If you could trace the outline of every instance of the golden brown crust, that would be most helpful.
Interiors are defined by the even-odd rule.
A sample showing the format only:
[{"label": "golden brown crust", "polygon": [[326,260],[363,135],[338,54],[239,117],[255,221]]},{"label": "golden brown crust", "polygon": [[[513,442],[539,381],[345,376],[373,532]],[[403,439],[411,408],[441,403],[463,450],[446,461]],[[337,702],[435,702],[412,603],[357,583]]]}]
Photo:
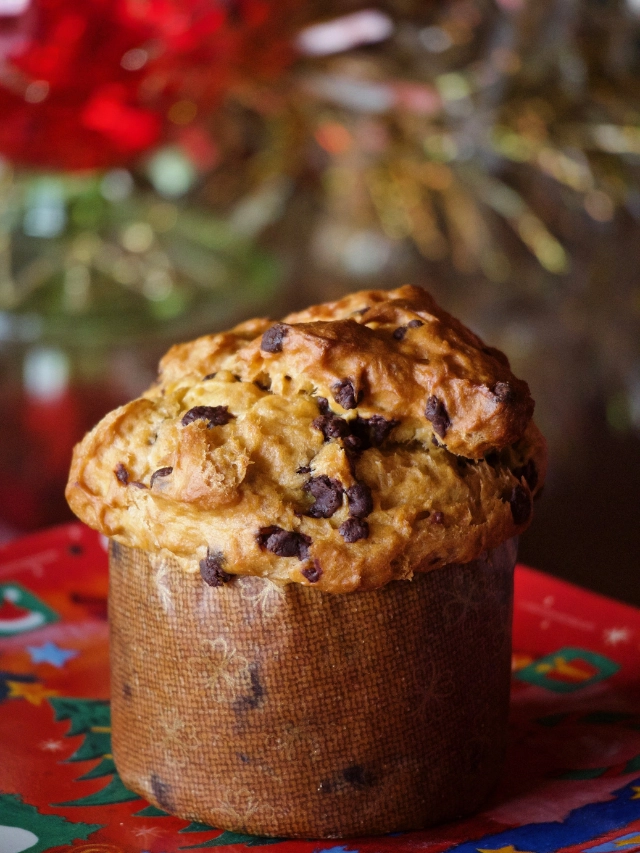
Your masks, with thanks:
[{"label": "golden brown crust", "polygon": [[169,550],[193,570],[206,558],[223,573],[259,575],[280,582],[312,583],[325,591],[340,592],[379,587],[389,581],[453,562],[466,562],[523,530],[529,522],[531,497],[543,484],[547,457],[544,440],[531,420],[533,404],[526,384],[513,376],[504,357],[439,308],[425,291],[412,286],[392,291],[366,291],[286,317],[281,324],[255,319],[227,332],[173,347],[162,360],[159,381],[141,398],[108,415],[76,448],[67,493],[70,506],[85,522],[123,543],[150,551]]}]

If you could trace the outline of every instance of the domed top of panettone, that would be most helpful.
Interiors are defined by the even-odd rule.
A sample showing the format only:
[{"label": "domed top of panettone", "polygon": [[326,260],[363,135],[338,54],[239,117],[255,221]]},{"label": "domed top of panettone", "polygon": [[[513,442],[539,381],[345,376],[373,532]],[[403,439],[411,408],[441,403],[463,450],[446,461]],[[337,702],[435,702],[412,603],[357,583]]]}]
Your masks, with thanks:
[{"label": "domed top of panettone", "polygon": [[408,285],[393,291],[363,291],[289,316],[277,323],[263,319],[248,321],[230,331],[174,346],[161,361],[158,382],[143,396],[107,415],[75,449],[67,492],[70,506],[83,521],[119,542],[151,552],[169,551],[213,586],[230,580],[234,574],[263,576],[277,582],[300,582],[332,593],[369,589],[453,562],[467,562],[523,530],[530,521],[532,496],[543,486],[547,445],[531,419],[534,405],[526,383],[513,376],[506,358],[437,306],[427,291]]}]

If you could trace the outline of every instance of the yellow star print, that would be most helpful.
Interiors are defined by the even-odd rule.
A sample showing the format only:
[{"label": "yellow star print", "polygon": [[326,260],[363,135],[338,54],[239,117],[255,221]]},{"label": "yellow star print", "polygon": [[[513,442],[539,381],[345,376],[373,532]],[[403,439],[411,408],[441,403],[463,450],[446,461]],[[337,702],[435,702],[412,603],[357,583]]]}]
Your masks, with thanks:
[{"label": "yellow star print", "polygon": [[567,662],[565,657],[560,656],[553,657],[553,665],[548,663],[541,663],[535,667],[536,671],[543,674],[553,671],[561,675],[580,681],[588,680],[591,676],[591,674],[582,669]]},{"label": "yellow star print", "polygon": [[[634,844],[640,843],[640,834],[632,837],[613,842],[616,847],[622,847]],[[640,791],[640,789],[635,789]]]},{"label": "yellow star print", "polygon": [[634,800],[636,799],[640,799],[640,786],[632,786],[633,795],[630,799]]},{"label": "yellow star print", "polygon": [[532,853],[529,851],[517,851],[513,845],[507,846],[495,849],[487,849],[477,848],[478,853]]},{"label": "yellow star print", "polygon": [[58,691],[49,689],[38,683],[26,683],[7,680],[6,683],[10,689],[9,698],[21,698],[25,699],[31,704],[39,706],[43,700],[50,696],[54,696],[58,695]]}]

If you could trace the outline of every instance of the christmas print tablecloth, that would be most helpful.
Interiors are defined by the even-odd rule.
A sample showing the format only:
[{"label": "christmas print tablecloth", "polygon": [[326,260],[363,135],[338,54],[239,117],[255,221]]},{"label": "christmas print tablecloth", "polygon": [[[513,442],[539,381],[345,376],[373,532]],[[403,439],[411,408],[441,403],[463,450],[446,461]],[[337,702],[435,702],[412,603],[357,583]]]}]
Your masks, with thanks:
[{"label": "christmas print tablecloth", "polygon": [[340,841],[291,841],[229,833],[167,815],[126,789],[115,770],[110,747],[106,542],[81,524],[70,524],[0,547],[0,853],[68,851],[87,853],[166,853],[214,848],[233,852],[266,845],[278,853],[412,853],[416,851],[468,853],[604,853],[640,850],[640,611],[593,594],[522,566],[516,572],[510,753],[501,787],[481,815],[426,831]]}]

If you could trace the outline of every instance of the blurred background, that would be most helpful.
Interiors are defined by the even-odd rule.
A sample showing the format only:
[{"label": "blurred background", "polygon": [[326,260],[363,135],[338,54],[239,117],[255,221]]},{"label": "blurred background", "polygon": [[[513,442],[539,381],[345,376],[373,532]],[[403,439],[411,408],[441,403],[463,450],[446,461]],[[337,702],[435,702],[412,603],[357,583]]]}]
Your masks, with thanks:
[{"label": "blurred background", "polygon": [[0,0],[0,540],[71,518],[62,495],[72,446],[105,412],[140,392],[153,380],[157,359],[169,345],[262,313],[274,316],[359,289],[414,283],[429,287],[441,304],[510,357],[515,374],[527,379],[537,402],[536,417],[550,442],[551,472],[532,527],[520,543],[523,562],[640,605],[640,0],[385,0],[381,2],[278,0]]}]

